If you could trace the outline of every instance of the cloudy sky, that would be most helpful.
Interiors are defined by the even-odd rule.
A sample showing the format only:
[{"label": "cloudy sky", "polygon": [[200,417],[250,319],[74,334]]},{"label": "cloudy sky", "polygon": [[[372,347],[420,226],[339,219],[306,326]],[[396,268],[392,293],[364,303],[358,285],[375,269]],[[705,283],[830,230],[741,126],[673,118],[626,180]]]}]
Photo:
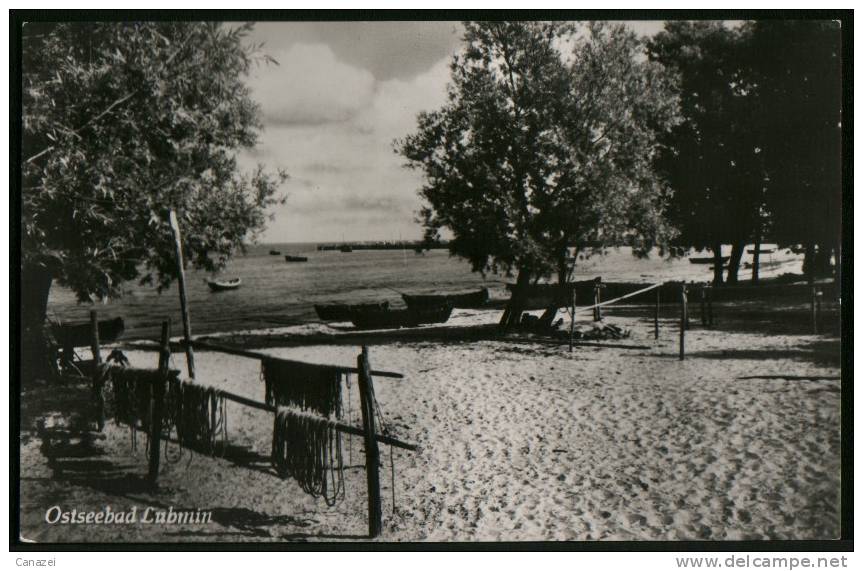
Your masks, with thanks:
[{"label": "cloudy sky", "polygon": [[[418,239],[422,232],[415,219],[420,203],[417,192],[421,182],[418,174],[403,168],[403,160],[393,152],[393,140],[414,131],[417,112],[438,108],[444,102],[451,55],[459,49],[462,30],[458,22],[296,22],[288,23],[258,23],[251,41],[264,42],[264,51],[279,61],[279,65],[259,66],[249,80],[256,100],[261,104],[265,128],[257,148],[240,159],[246,168],[259,162],[271,168],[285,168],[291,177],[282,190],[288,195],[287,203],[272,210],[275,217],[261,239],[266,242],[362,240]],[[641,34],[653,34],[661,28],[661,22],[636,22],[628,24]]]}]

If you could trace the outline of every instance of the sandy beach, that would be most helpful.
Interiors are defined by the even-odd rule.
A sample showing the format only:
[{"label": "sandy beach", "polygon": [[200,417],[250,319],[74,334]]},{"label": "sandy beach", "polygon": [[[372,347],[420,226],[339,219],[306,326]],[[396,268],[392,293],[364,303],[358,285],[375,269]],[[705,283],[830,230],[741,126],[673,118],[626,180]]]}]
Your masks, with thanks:
[{"label": "sandy beach", "polygon": [[[675,311],[663,310],[660,340],[654,342],[652,320],[643,315],[608,314],[605,321],[633,331],[630,338],[603,346],[568,347],[536,339],[424,340],[422,334],[402,341],[369,339],[372,368],[404,373],[405,379],[375,378],[376,393],[391,435],[420,446],[418,453],[382,447],[383,541],[435,541],[829,539],[839,536],[840,414],[839,341],[833,337],[736,328],[730,318],[712,330],[695,323],[687,334],[687,360],[679,362]],[[147,489],[145,435],[139,433],[133,450],[129,428],[108,423],[104,440],[47,447],[32,426],[36,416],[24,413],[21,450],[21,507],[23,538],[40,542],[365,540],[367,528],[364,458],[361,438],[344,436],[346,495],[333,508],[303,493],[295,481],[277,478],[269,463],[273,415],[228,403],[230,453],[215,459],[169,445],[162,461],[158,492]],[[146,510],[204,510],[212,513],[209,524],[62,525],[45,523],[45,510],[58,504],[64,510]],[[201,350],[196,355],[199,382],[263,401],[259,361]],[[333,329],[334,343],[260,349],[271,355],[313,362],[353,366],[360,346],[338,341],[339,329]],[[500,312],[458,310],[448,326],[471,328],[495,322]],[[37,387],[21,401],[40,401],[40,418],[48,414],[52,399],[69,404],[60,390],[41,395]],[[321,334],[327,325],[257,332],[275,338]],[[133,366],[155,367],[156,353],[139,349],[125,351]],[[354,382],[345,421],[359,426],[359,399]],[[184,355],[173,354],[173,367],[185,369]]]}]

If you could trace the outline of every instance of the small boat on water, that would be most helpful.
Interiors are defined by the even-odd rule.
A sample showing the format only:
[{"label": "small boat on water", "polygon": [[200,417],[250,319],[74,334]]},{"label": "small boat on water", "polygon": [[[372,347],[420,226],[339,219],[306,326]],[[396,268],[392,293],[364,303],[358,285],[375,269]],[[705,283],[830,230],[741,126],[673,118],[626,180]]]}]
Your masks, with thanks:
[{"label": "small boat on water", "polygon": [[405,327],[416,327],[420,325],[438,323],[445,323],[450,317],[452,310],[452,305],[448,303],[440,306],[415,309],[358,310],[351,313],[350,319],[358,329],[391,329]]},{"label": "small boat on water", "polygon": [[489,291],[487,287],[474,292],[455,294],[418,295],[404,294],[401,295],[408,308],[415,308],[419,309],[429,307],[435,307],[444,305],[449,302],[453,308],[476,308],[485,306],[489,299]]},{"label": "small boat on water", "polygon": [[286,255],[284,256],[287,263],[288,262],[306,262],[308,261],[308,257],[302,256]]},{"label": "small boat on water", "polygon": [[[715,260],[715,256],[710,256],[708,257],[689,257],[689,262],[693,264],[712,264]],[[723,265],[727,263],[730,259],[730,256],[722,256],[721,259]]]},{"label": "small boat on water", "polygon": [[241,278],[234,278],[229,280],[208,280],[207,284],[212,291],[216,292],[232,290],[239,288],[242,282]]},{"label": "small boat on water", "polygon": [[339,251],[343,253],[349,253],[353,251],[353,250],[352,246],[345,244],[339,247]]},{"label": "small boat on water", "polygon": [[269,255],[275,255],[273,256],[281,255],[281,252],[277,250],[270,250],[269,253]]},{"label": "small boat on water", "polygon": [[355,304],[338,304],[320,305],[316,304],[314,307],[319,318],[324,321],[350,321],[352,313],[356,311],[381,310],[386,310],[390,307],[387,301],[379,303]]}]

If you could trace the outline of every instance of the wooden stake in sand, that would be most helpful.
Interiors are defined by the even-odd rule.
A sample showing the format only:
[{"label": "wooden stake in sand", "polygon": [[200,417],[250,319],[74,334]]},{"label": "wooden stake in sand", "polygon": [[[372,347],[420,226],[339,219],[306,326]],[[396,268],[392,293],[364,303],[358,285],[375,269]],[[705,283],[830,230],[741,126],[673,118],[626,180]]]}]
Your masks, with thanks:
[{"label": "wooden stake in sand", "polygon": [[170,319],[162,322],[161,338],[158,369],[158,375],[152,388],[152,394],[153,404],[151,408],[149,450],[148,480],[153,487],[157,485],[160,461],[160,450],[161,430],[164,404],[164,398],[166,386],[170,356]]},{"label": "wooden stake in sand", "polygon": [[654,311],[654,335],[656,341],[659,337],[659,316],[660,294],[661,288],[657,287],[656,290],[655,306]]},{"label": "wooden stake in sand", "polygon": [[679,360],[683,361],[685,358],[685,334],[687,323],[687,289],[685,283],[681,285],[681,310],[680,325],[679,348]]},{"label": "wooden stake in sand", "polygon": [[706,287],[702,286],[700,292],[700,317],[702,326],[707,326],[706,303]]},{"label": "wooden stake in sand", "polygon": [[358,382],[362,417],[363,421],[366,458],[369,525],[369,537],[374,538],[381,534],[382,526],[382,512],[379,468],[380,464],[378,443],[375,437],[375,419],[374,406],[375,402],[367,348],[363,345],[361,354],[357,356],[358,371],[359,369]]},{"label": "wooden stake in sand", "polygon": [[707,292],[707,299],[708,321],[708,326],[712,327],[714,323],[712,298],[713,296],[713,287],[708,285],[706,288]]},{"label": "wooden stake in sand", "polygon": [[185,344],[185,350],[187,358],[187,366],[189,377],[195,379],[195,371],[194,356],[191,341],[191,327],[186,295],[185,279],[181,237],[179,225],[175,211],[172,208],[169,212],[169,218],[175,244],[175,251],[178,268],[178,278]]},{"label": "wooden stake in sand", "polygon": [[573,352],[573,346],[574,330],[577,301],[576,294],[576,290],[574,286],[571,290],[571,321],[569,331],[569,352]]},{"label": "wooden stake in sand", "polygon": [[102,373],[100,366],[102,362],[101,356],[100,341],[98,325],[98,315],[96,310],[90,310],[91,339],[91,349],[93,357],[92,386],[96,420],[99,432],[103,430],[105,425],[105,404],[103,388],[105,377]]},{"label": "wooden stake in sand", "polygon": [[599,277],[594,286],[594,321],[600,321],[602,317],[601,307],[599,305],[601,302],[601,282]]}]

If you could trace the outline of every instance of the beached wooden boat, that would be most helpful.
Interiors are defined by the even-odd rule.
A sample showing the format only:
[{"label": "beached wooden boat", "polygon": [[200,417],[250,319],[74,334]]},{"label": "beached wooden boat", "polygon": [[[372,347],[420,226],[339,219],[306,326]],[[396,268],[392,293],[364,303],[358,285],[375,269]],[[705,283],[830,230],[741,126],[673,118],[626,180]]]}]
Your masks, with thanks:
[{"label": "beached wooden boat", "polygon": [[405,327],[414,327],[425,324],[444,323],[449,319],[452,311],[452,305],[448,303],[440,306],[415,309],[360,310],[352,312],[350,319],[358,329],[389,329]]},{"label": "beached wooden boat", "polygon": [[[77,347],[90,346],[92,341],[92,327],[90,322],[81,322],[77,323],[59,324],[51,326],[54,335],[61,347],[65,347],[72,348]],[[102,320],[98,321],[98,330],[100,343],[109,343],[117,340],[123,334],[125,327],[122,317],[117,317],[109,320]]]},{"label": "beached wooden boat", "polygon": [[459,294],[415,295],[401,294],[408,308],[423,308],[441,306],[449,303],[455,308],[476,308],[485,306],[489,299],[489,292],[488,288],[483,288],[477,291]]},{"label": "beached wooden boat", "polygon": [[207,284],[212,291],[216,292],[232,290],[239,288],[242,282],[241,278],[235,278],[228,280],[208,280]]},{"label": "beached wooden boat", "polygon": [[339,247],[339,251],[345,253],[349,253],[353,251],[353,250],[352,246],[346,244]]},{"label": "beached wooden boat", "polygon": [[382,302],[380,303],[356,304],[339,304],[319,305],[317,303],[314,307],[319,318],[324,321],[350,321],[353,311],[376,310],[387,310],[389,307],[389,302]]},{"label": "beached wooden boat", "polygon": [[[689,262],[693,264],[712,264],[715,260],[715,256],[710,256],[708,257],[689,257]],[[721,259],[723,265],[727,263],[730,259],[730,256],[722,256]]]},{"label": "beached wooden boat", "polygon": [[308,257],[302,256],[286,255],[284,256],[287,263],[288,262],[306,262],[308,261]]},{"label": "beached wooden boat", "polygon": [[269,255],[275,255],[273,256],[281,255],[281,252],[277,250],[270,250],[269,253]]}]

